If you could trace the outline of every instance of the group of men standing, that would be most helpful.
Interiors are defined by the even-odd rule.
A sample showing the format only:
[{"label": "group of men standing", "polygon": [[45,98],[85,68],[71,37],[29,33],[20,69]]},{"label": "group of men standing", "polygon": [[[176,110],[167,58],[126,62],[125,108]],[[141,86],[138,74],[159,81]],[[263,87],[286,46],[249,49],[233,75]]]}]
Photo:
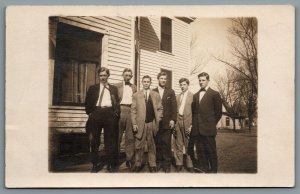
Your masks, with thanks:
[{"label": "group of men standing", "polygon": [[[201,89],[194,95],[188,91],[189,84],[189,80],[185,78],[180,78],[179,83],[182,91],[176,98],[174,90],[166,87],[167,79],[167,74],[163,72],[159,73],[157,77],[158,81],[158,87],[152,90],[150,88],[152,82],[152,78],[146,74],[142,79],[143,90],[138,91],[136,86],[130,82],[132,75],[132,70],[126,67],[123,72],[123,81],[114,85],[109,84],[107,81],[110,74],[109,69],[102,67],[97,71],[101,82],[88,88],[85,105],[86,112],[89,116],[86,124],[86,128],[91,144],[91,161],[93,165],[92,172],[98,172],[106,163],[108,172],[117,172],[119,164],[120,146],[123,135],[125,132],[125,142],[126,164],[130,171],[135,172],[140,172],[143,167],[143,159],[146,147],[148,158],[149,172],[158,172],[161,168],[165,172],[171,172],[172,154],[172,133],[174,138],[174,145],[173,149],[177,172],[182,171],[185,162],[186,168],[189,172],[217,172],[216,132],[216,125],[222,114],[222,102],[219,93],[213,90],[208,86],[209,80],[209,75],[205,72],[198,74],[199,84]],[[100,135],[103,127],[104,131],[105,159],[101,161],[98,154],[100,143]],[[196,147],[196,156],[193,148]]]}]

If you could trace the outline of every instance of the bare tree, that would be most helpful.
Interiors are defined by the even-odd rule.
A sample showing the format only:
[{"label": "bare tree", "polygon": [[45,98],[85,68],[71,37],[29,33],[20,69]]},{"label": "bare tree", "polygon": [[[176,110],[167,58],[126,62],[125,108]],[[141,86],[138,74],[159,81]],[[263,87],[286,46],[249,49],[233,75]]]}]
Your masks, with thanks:
[{"label": "bare tree", "polygon": [[235,82],[238,84],[235,92],[239,92],[239,96],[246,103],[249,121],[249,131],[251,131],[251,127],[257,108],[258,81],[258,72],[257,67],[258,63],[257,58],[257,18],[233,18],[235,19],[230,19],[232,23],[231,27],[229,27],[228,31],[230,35],[229,40],[231,44],[231,52],[232,56],[231,61],[220,57],[214,57],[217,61],[221,62],[231,68],[235,73]]},{"label": "bare tree", "polygon": [[192,58],[192,62],[191,60],[192,66],[192,67],[190,71],[190,75],[196,75],[200,73],[201,71],[202,73],[203,68],[208,64],[211,59],[211,56],[207,54],[206,54],[203,52],[198,52],[202,54],[200,54],[193,57]]},{"label": "bare tree", "polygon": [[239,119],[240,124],[242,125],[242,120],[245,116],[244,111],[245,113],[244,106],[245,108],[244,98],[240,97],[239,89],[239,85],[237,81],[236,82],[236,77],[237,75],[235,71],[227,69],[227,74],[226,74],[215,79],[216,85],[222,98],[223,104],[226,109],[228,116],[232,119],[234,132],[235,130],[236,132],[236,119]]}]

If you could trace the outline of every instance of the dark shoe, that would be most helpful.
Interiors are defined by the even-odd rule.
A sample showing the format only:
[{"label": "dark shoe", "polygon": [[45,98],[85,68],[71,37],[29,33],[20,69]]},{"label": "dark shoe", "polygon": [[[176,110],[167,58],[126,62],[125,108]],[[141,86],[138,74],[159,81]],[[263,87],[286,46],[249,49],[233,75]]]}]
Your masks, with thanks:
[{"label": "dark shoe", "polygon": [[156,166],[157,171],[160,171],[162,168],[162,164],[161,163],[157,163],[157,168]]},{"label": "dark shoe", "polygon": [[118,170],[118,166],[110,164],[109,166],[108,164],[107,170],[111,173],[117,172]]},{"label": "dark shoe", "polygon": [[93,164],[92,170],[91,171],[92,173],[96,173],[100,171],[100,169],[101,171],[104,166],[101,162],[100,164]]},{"label": "dark shoe", "polygon": [[194,167],[193,170],[194,168],[194,172],[199,173],[205,173],[205,170],[204,170],[200,168]]},{"label": "dark shoe", "polygon": [[194,171],[194,168],[192,167],[187,167],[187,171],[191,173],[195,172]]},{"label": "dark shoe", "polygon": [[126,161],[126,167],[131,170],[133,166],[132,167],[132,162],[130,161]]},{"label": "dark shoe", "polygon": [[157,172],[157,168],[155,167],[149,167],[149,171],[152,173],[153,173]]},{"label": "dark shoe", "polygon": [[135,166],[133,170],[133,172],[139,172],[144,168],[141,166]]},{"label": "dark shoe", "polygon": [[165,167],[164,170],[165,173],[170,173],[171,172],[171,168],[169,167]]},{"label": "dark shoe", "polygon": [[182,171],[182,165],[176,165],[176,172],[178,172]]},{"label": "dark shoe", "polygon": [[91,170],[91,173],[97,173],[98,171],[98,166],[93,164],[93,166]]}]

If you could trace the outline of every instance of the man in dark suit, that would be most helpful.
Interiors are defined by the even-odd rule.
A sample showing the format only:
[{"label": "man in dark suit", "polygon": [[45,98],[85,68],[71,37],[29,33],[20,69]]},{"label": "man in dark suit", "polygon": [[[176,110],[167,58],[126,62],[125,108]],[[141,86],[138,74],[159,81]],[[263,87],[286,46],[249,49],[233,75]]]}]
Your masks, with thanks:
[{"label": "man in dark suit", "polygon": [[132,77],[132,70],[128,68],[125,68],[123,72],[123,77],[124,81],[121,82],[114,85],[118,88],[118,92],[119,98],[121,111],[120,115],[119,126],[119,151],[122,140],[122,138],[125,131],[125,146],[126,162],[126,166],[130,169],[132,168],[134,160],[134,152],[135,148],[134,141],[134,137],[132,129],[131,114],[132,95],[138,90],[134,84],[130,83],[130,81]]},{"label": "man in dark suit", "polygon": [[217,154],[215,137],[217,133],[216,126],[222,115],[222,102],[219,92],[215,91],[208,86],[209,80],[209,74],[203,72],[198,75],[199,84],[201,88],[193,97],[192,110],[192,124],[191,137],[194,141],[196,146],[197,159],[198,167],[200,172],[208,172],[216,173],[218,166]]},{"label": "man in dark suit", "polygon": [[107,164],[107,168],[109,172],[113,172],[117,171],[118,163],[118,124],[120,109],[118,91],[116,87],[112,85],[107,83],[108,78],[110,74],[109,69],[102,67],[98,70],[98,74],[100,79],[100,83],[92,86],[89,88],[86,96],[85,107],[86,112],[89,116],[87,121],[86,128],[88,134],[91,142],[92,162],[93,165],[92,172],[97,172],[103,167],[103,163],[99,165],[99,160],[98,151],[100,143],[100,136],[102,128],[104,128],[104,139],[106,158]]},{"label": "man in dark suit", "polygon": [[171,150],[171,138],[173,130],[174,129],[177,117],[177,104],[174,90],[167,88],[166,89],[167,75],[165,72],[160,72],[157,77],[159,86],[153,90],[159,93],[160,97],[162,100],[163,112],[163,116],[162,120],[159,125],[159,130],[156,137],[157,162],[157,166],[159,170],[162,165],[164,171],[166,172],[170,172],[171,164],[172,153]]}]

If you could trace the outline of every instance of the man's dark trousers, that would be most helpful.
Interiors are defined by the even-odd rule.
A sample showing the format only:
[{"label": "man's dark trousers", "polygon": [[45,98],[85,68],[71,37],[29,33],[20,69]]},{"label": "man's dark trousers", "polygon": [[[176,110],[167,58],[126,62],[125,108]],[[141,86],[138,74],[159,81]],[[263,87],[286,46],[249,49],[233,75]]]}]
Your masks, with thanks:
[{"label": "man's dark trousers", "polygon": [[106,159],[107,164],[113,166],[113,167],[117,167],[118,163],[118,133],[119,135],[118,126],[118,119],[116,118],[112,108],[111,107],[105,108],[96,107],[96,108],[91,114],[89,117],[88,122],[89,128],[91,129],[90,134],[91,145],[92,157],[92,162],[95,166],[99,161],[99,158],[98,151],[100,144],[100,135],[103,127],[104,131],[104,143],[105,147]]}]

